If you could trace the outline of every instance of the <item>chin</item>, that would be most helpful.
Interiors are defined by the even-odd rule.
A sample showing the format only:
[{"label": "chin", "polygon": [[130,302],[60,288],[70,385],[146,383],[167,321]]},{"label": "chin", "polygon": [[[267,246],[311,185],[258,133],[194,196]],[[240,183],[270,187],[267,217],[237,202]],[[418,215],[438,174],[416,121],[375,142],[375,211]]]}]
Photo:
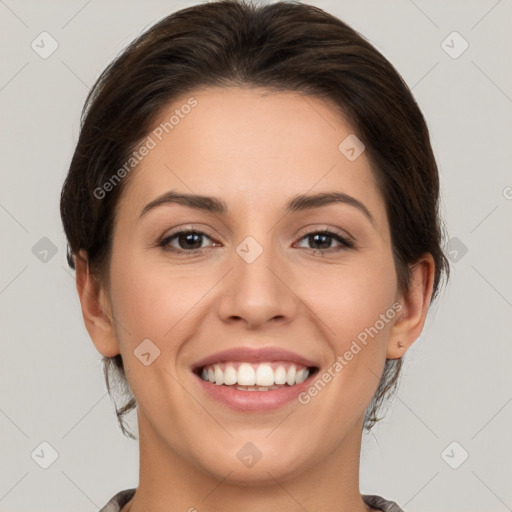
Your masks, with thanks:
[{"label": "chin", "polygon": [[[316,460],[314,453],[305,452],[303,448],[312,446],[290,435],[288,439],[293,439],[293,445],[291,449],[279,443],[269,441],[264,437],[269,435],[267,430],[259,436],[242,436],[235,441],[231,440],[231,446],[227,446],[222,450],[207,454],[203,452],[198,462],[204,470],[217,480],[231,483],[236,485],[256,487],[271,484],[275,485],[275,480],[284,481],[294,477],[307,470],[308,466],[315,466]],[[255,442],[248,441],[252,437]]]}]

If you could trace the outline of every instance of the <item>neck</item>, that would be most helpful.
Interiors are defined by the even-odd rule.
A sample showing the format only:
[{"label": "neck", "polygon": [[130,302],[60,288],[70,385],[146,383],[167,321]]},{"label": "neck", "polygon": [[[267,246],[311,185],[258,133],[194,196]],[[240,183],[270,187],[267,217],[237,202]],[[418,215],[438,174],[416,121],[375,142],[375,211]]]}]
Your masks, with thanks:
[{"label": "neck", "polygon": [[140,468],[138,489],[132,499],[121,512],[141,512],[148,510],[155,512],[185,511],[192,512],[216,511],[231,512],[242,510],[249,512],[269,511],[296,512],[307,510],[320,512],[349,510],[353,512],[367,512],[373,510],[363,502],[359,489],[359,461],[361,445],[362,422],[358,423],[333,452],[305,470],[294,475],[273,475],[268,472],[268,479],[264,482],[246,484],[230,480],[230,474],[217,476],[207,473],[169,448],[145,420],[139,416]]}]

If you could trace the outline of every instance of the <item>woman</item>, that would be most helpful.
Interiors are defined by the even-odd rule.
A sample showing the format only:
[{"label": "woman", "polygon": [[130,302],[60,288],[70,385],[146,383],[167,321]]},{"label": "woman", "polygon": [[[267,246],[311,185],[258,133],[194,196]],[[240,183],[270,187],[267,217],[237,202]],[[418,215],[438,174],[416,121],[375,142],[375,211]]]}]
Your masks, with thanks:
[{"label": "woman", "polygon": [[86,100],[80,136],[62,192],[61,215],[69,245],[68,262],[74,269],[85,325],[97,350],[103,355],[107,388],[113,377],[126,388],[128,401],[117,413],[124,434],[123,416],[137,406],[140,453],[139,487],[118,492],[101,511],[107,512],[272,510],[289,511],[400,511],[398,504],[378,496],[360,495],[358,478],[362,431],[376,424],[379,408],[394,390],[404,354],[421,333],[428,310],[449,270],[442,248],[442,222],[438,215],[439,179],[425,121],[408,88],[389,61],[344,22],[310,5],[283,2],[262,6],[222,0],[187,8],[166,17],[133,42],[101,75]]}]

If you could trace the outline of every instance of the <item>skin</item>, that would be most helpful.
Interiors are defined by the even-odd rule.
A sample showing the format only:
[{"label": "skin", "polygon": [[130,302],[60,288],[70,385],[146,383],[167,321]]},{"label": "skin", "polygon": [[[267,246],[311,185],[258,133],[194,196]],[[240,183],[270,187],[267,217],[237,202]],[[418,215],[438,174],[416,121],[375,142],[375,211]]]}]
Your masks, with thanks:
[{"label": "skin", "polygon": [[[143,159],[123,190],[116,216],[108,280],[98,280],[90,273],[84,251],[77,260],[77,284],[85,325],[98,351],[107,356],[122,355],[129,383],[137,400],[140,443],[140,479],[135,497],[123,508],[131,512],[175,510],[222,511],[368,511],[359,491],[359,463],[364,413],[377,388],[386,358],[400,358],[422,332],[432,292],[434,265],[431,255],[426,253],[412,269],[412,286],[407,294],[399,293],[383,197],[376,185],[366,153],[350,162],[337,147],[354,129],[322,100],[297,94],[234,87],[204,89],[177,101],[162,113],[161,120],[169,119],[171,112],[193,95],[199,104]],[[294,400],[275,411],[236,412],[206,395],[189,368],[202,358],[226,348],[278,346],[318,361],[321,371],[331,367],[337,356],[345,353],[359,333],[376,322],[397,300],[404,308],[305,406]],[[228,204],[228,214],[221,215],[172,204],[159,207],[138,218],[144,206],[168,190],[219,197]],[[351,205],[339,203],[283,215],[283,207],[294,195],[334,191],[346,193],[365,204],[375,222]],[[202,240],[203,253],[178,255],[157,245],[162,238],[189,226],[206,233]],[[333,237],[320,246],[304,235],[326,229],[354,240],[357,247],[347,250]],[[264,250],[250,265],[236,253],[236,247],[248,236],[252,236]],[[148,337],[160,350],[160,355],[147,367],[132,352]],[[263,455],[251,469],[238,461],[237,452],[250,440]],[[189,246],[175,238],[171,246],[187,251]]]}]

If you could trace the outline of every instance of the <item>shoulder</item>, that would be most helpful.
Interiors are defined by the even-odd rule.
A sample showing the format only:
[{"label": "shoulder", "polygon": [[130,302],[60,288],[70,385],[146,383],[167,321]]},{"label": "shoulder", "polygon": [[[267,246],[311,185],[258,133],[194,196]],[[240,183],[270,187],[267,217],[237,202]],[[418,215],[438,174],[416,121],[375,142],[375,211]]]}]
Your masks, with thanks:
[{"label": "shoulder", "polygon": [[[119,512],[124,505],[132,498],[137,488],[133,488],[120,491],[113,496],[103,508],[101,508],[99,512]],[[395,502],[387,500],[377,495],[362,495],[364,502],[371,507],[383,512],[405,512]]]},{"label": "shoulder", "polygon": [[113,496],[104,507],[99,510],[99,512],[119,512],[121,509],[133,496],[135,494],[136,488],[131,488],[120,491]]},{"label": "shoulder", "polygon": [[398,504],[393,501],[388,500],[376,495],[362,495],[363,501],[368,505],[380,511],[385,512],[404,512],[402,508]]}]

